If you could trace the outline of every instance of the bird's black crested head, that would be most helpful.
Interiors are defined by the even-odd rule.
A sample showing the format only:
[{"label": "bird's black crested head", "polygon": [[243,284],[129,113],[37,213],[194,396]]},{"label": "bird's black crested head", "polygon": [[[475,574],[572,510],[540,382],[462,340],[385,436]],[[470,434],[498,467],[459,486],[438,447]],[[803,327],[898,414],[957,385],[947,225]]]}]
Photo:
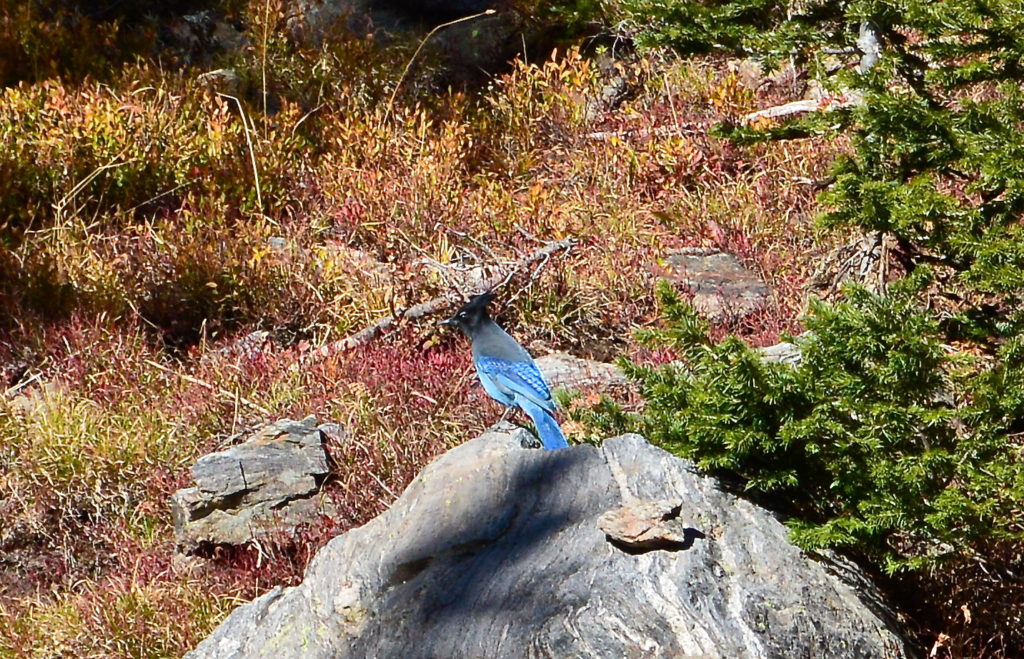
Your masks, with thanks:
[{"label": "bird's black crested head", "polygon": [[456,326],[469,336],[488,318],[487,307],[494,298],[494,293],[486,292],[481,294],[474,296],[450,318],[442,322],[442,324]]}]

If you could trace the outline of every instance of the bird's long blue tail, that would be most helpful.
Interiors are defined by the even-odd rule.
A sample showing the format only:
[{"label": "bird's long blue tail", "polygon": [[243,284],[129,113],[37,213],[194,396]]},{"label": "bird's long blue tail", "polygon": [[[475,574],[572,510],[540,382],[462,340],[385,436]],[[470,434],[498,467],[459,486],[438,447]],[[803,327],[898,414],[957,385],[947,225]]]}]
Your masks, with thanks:
[{"label": "bird's long blue tail", "polygon": [[557,421],[549,412],[528,399],[517,397],[517,402],[520,406],[531,418],[536,426],[539,437],[545,449],[552,450],[569,447]]}]

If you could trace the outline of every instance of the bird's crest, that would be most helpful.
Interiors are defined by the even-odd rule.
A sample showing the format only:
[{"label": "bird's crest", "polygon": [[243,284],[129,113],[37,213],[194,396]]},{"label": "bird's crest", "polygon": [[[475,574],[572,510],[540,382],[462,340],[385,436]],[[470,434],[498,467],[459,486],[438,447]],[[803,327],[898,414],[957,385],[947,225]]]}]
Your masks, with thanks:
[{"label": "bird's crest", "polygon": [[467,311],[479,309],[486,309],[489,304],[495,297],[493,293],[489,291],[473,296],[469,300],[459,311]]},{"label": "bird's crest", "polygon": [[457,326],[467,332],[478,326],[483,319],[487,318],[487,308],[490,302],[494,299],[495,295],[492,292],[488,291],[471,297],[463,306],[458,309],[452,317],[442,322],[441,324]]}]

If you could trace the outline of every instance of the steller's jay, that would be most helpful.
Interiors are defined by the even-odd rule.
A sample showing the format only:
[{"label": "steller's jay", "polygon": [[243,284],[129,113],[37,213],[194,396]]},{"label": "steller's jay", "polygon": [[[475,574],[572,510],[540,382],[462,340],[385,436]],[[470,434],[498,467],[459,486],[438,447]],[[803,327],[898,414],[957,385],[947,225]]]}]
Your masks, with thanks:
[{"label": "steller's jay", "polygon": [[488,292],[473,297],[451,317],[440,324],[457,326],[468,336],[472,344],[473,361],[483,388],[491,397],[506,406],[518,406],[533,420],[544,448],[550,450],[567,447],[567,443],[558,423],[553,416],[555,406],[548,388],[538,368],[527,351],[489,317],[487,307],[495,295]]}]

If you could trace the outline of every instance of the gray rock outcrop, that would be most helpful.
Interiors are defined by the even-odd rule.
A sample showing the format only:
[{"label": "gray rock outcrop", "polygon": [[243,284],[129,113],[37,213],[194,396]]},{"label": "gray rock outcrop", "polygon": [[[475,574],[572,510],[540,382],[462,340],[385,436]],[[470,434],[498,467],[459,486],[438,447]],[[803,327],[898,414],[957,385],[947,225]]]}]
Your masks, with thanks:
[{"label": "gray rock outcrop", "polygon": [[318,495],[320,485],[328,472],[327,458],[323,445],[324,431],[336,432],[335,426],[317,426],[314,416],[298,422],[284,419],[263,428],[246,442],[200,458],[190,470],[197,486],[176,491],[170,500],[178,549],[187,553],[206,543],[241,544],[265,534],[292,530],[300,524],[314,521],[326,506]]},{"label": "gray rock outcrop", "polygon": [[614,388],[628,387],[628,381],[623,371],[613,364],[578,358],[565,352],[553,352],[535,360],[547,383],[552,388],[562,388],[572,390],[597,390],[606,392]]},{"label": "gray rock outcrop", "polygon": [[757,275],[740,264],[739,260],[733,255],[713,249],[693,248],[683,248],[668,255],[666,259],[669,279],[690,289],[693,294],[692,304],[697,311],[712,321],[717,321],[745,316],[763,306],[769,296],[770,290]]},{"label": "gray rock outcrop", "polygon": [[792,366],[798,366],[802,360],[802,353],[800,347],[796,344],[784,341],[774,345],[766,347],[760,349],[762,359],[767,362],[775,362],[788,364]]},{"label": "gray rock outcrop", "polygon": [[[446,453],[422,471],[390,509],[367,524],[336,538],[319,551],[299,586],[272,591],[234,611],[213,634],[187,656],[196,659],[219,657],[399,657],[411,659],[433,657],[905,657],[904,643],[875,605],[876,595],[854,568],[836,559],[814,559],[787,542],[787,529],[769,512],[719,489],[715,480],[695,474],[691,465],[631,434],[607,440],[601,447],[583,445],[553,452],[521,449],[524,431],[503,425]],[[609,510],[629,536],[651,539],[642,525],[668,505],[668,532],[683,539],[674,545],[626,546],[611,542],[597,522]]]}]

